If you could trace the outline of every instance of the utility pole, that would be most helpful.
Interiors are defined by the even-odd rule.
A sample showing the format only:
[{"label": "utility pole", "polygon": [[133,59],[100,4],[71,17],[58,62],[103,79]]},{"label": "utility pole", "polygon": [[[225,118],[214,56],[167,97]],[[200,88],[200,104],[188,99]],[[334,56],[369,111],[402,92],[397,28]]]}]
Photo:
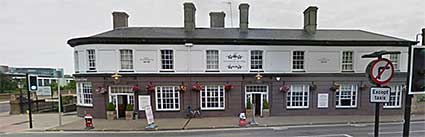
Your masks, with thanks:
[{"label": "utility pole", "polygon": [[58,78],[57,86],[58,88],[58,112],[59,118],[58,116],[59,126],[63,125],[62,124],[62,111],[61,109],[62,105],[61,105],[62,103],[61,98],[62,100],[61,95],[60,86],[61,82],[61,78]]},{"label": "utility pole", "polygon": [[228,1],[224,3],[229,4],[230,16],[231,25],[229,26],[233,27],[233,13],[232,6],[232,2]]}]

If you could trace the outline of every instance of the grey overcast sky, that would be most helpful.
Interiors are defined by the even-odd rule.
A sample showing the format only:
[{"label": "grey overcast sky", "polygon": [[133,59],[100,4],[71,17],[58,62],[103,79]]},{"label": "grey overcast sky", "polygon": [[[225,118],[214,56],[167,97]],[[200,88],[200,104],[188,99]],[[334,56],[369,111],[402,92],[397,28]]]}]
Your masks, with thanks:
[{"label": "grey overcast sky", "polygon": [[[303,20],[302,12],[310,5],[318,6],[318,29],[360,29],[411,40],[415,40],[415,35],[420,33],[420,29],[425,27],[425,0],[420,0],[0,0],[0,65],[17,66],[56,67],[64,68],[66,74],[73,74],[73,49],[66,44],[68,39],[76,37],[89,36],[112,29],[112,11],[116,10],[125,11],[130,15],[129,26],[146,26],[155,27],[160,26],[183,27],[183,3],[187,1],[193,1],[197,9],[196,18],[197,27],[209,27],[208,13],[212,11],[224,11],[226,15],[226,27],[238,27],[239,18],[238,11],[238,3],[245,2],[250,3],[249,27],[262,28],[302,28]],[[231,2],[232,14],[230,9],[230,5],[225,2]],[[233,16],[233,24],[230,23]]]}]

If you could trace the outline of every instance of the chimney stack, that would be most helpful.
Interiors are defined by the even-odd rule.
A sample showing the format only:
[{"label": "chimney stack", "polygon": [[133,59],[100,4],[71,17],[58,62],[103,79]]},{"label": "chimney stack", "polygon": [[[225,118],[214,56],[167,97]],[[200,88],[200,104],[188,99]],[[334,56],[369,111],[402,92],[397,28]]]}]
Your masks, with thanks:
[{"label": "chimney stack", "polygon": [[195,25],[195,13],[196,9],[194,4],[190,2],[187,2],[183,4],[184,6],[184,27],[185,31],[189,32],[194,31],[196,26]]},{"label": "chimney stack", "polygon": [[314,34],[316,32],[317,28],[317,12],[318,8],[313,6],[308,7],[303,13],[304,13],[304,31],[309,32],[307,33]]},{"label": "chimney stack", "polygon": [[246,3],[242,3],[239,5],[240,15],[239,13],[240,19],[240,31],[243,32],[247,32],[248,30],[248,23],[249,9],[249,5]]},{"label": "chimney stack", "polygon": [[422,28],[422,46],[425,46],[425,28]]},{"label": "chimney stack", "polygon": [[128,27],[128,19],[129,15],[125,12],[121,12],[115,11],[112,13],[113,17],[113,29],[119,28],[122,27]]},{"label": "chimney stack", "polygon": [[209,13],[210,17],[210,27],[213,28],[224,28],[225,24],[225,13],[223,12],[211,12]]}]

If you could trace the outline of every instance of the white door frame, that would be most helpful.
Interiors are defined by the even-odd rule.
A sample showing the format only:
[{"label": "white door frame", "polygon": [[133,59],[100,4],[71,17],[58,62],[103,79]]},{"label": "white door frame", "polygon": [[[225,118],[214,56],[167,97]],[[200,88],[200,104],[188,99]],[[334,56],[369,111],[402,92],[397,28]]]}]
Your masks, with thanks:
[{"label": "white door frame", "polygon": [[[127,104],[128,104],[132,103],[130,101],[130,96],[134,96],[134,94],[130,93],[111,93],[109,90],[109,102],[112,102],[113,101],[112,98],[115,98],[115,103],[114,101],[115,106],[115,110],[117,115],[115,116],[118,118],[119,118],[118,105],[118,100],[119,100],[118,96],[121,95],[125,95],[127,98]],[[134,100],[134,97],[133,98]]]},{"label": "white door frame", "polygon": [[[245,85],[245,97],[244,95],[245,108],[248,106],[246,106],[247,104],[246,100],[247,95],[250,95],[251,97],[249,101],[250,101],[252,105],[253,94],[259,94],[260,96],[260,100],[261,98],[260,103],[261,101],[260,108],[260,116],[263,116],[263,106],[264,100],[263,95],[266,95],[267,97],[267,101],[269,101],[268,99],[268,95],[269,89],[268,85],[265,85],[261,84],[257,85],[253,84],[254,85]],[[247,86],[266,86],[266,92],[247,92],[246,89],[247,91]],[[256,109],[258,109],[257,107]]]}]

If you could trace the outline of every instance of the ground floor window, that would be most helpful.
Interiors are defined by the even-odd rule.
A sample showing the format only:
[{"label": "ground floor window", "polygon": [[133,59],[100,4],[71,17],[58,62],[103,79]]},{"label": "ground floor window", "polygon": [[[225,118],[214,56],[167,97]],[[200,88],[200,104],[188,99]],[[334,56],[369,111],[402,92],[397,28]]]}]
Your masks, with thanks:
[{"label": "ground floor window", "polygon": [[93,101],[92,92],[92,86],[90,82],[80,82],[82,83],[77,83],[77,104],[83,106],[93,106],[92,99]]},{"label": "ground floor window", "polygon": [[309,85],[299,84],[294,84],[290,86],[290,91],[287,92],[287,101],[286,99],[287,104],[287,108],[308,108],[309,106]]},{"label": "ground floor window", "polygon": [[178,87],[174,86],[158,86],[157,85],[155,94],[156,102],[156,110],[162,111],[175,110],[180,110],[180,97],[178,89]]},{"label": "ground floor window", "polygon": [[401,108],[402,89],[404,87],[401,85],[397,85],[393,86],[389,86],[391,87],[390,97],[390,101],[388,103],[384,103],[384,108]]},{"label": "ground floor window", "polygon": [[355,84],[341,84],[339,88],[340,89],[336,91],[336,107],[339,108],[349,108],[356,107],[357,103],[357,96],[358,86]]},{"label": "ground floor window", "polygon": [[205,110],[224,109],[225,109],[224,104],[225,106],[225,95],[224,86],[204,86],[204,88],[201,92],[200,96],[201,100],[201,109]]}]

